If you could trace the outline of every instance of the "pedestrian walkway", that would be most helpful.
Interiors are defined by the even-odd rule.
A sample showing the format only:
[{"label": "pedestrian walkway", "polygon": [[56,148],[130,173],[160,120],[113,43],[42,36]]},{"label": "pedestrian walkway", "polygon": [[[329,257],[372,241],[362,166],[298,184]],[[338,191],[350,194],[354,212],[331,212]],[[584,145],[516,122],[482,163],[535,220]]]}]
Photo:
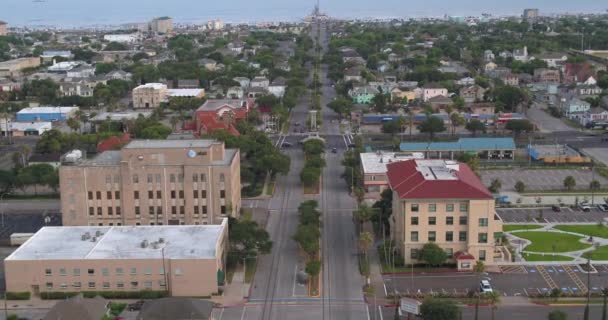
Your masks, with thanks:
[{"label": "pedestrian walkway", "polygon": [[239,267],[235,272],[230,283],[225,286],[223,294],[220,296],[211,297],[213,302],[221,304],[224,306],[230,306],[239,305],[245,302],[245,300],[249,295],[250,284],[245,283],[245,273],[243,268]]},{"label": "pedestrian walkway", "polygon": [[382,276],[382,271],[380,258],[377,250],[376,249],[379,243],[375,243],[373,248],[368,253],[369,257],[370,271],[370,284],[374,289],[375,295],[376,293],[377,298],[384,299],[386,295],[383,277]]}]

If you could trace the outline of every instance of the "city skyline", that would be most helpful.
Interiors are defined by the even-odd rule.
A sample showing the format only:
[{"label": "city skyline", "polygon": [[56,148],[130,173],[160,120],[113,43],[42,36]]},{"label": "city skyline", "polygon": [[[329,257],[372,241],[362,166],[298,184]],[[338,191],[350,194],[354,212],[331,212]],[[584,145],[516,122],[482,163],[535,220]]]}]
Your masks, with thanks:
[{"label": "city skyline", "polygon": [[[296,22],[301,20],[305,14],[313,10],[317,1],[301,1],[294,3],[287,3],[275,0],[266,1],[263,5],[235,0],[215,4],[213,8],[206,7],[202,4],[188,0],[178,0],[171,6],[164,6],[158,1],[146,2],[145,8],[140,0],[130,1],[128,5],[116,0],[111,0],[98,3],[89,3],[85,11],[73,0],[31,1],[8,0],[0,18],[14,26],[42,26],[65,27],[104,26],[144,22],[154,17],[167,15],[172,17],[176,23],[194,24],[204,23],[208,20],[220,18],[229,23],[280,22]],[[423,3],[404,3],[392,0],[371,3],[361,0],[346,3],[342,0],[320,2],[320,10],[333,17],[345,19],[368,19],[434,17],[441,17],[447,14],[455,16],[473,16],[487,13],[497,16],[516,16],[521,14],[525,8],[538,8],[542,14],[589,13],[605,13],[608,7],[594,0],[584,0],[574,3],[566,1],[528,1],[518,0],[507,3],[490,2],[480,3],[470,0],[462,0],[457,2],[441,0],[433,0]]]}]

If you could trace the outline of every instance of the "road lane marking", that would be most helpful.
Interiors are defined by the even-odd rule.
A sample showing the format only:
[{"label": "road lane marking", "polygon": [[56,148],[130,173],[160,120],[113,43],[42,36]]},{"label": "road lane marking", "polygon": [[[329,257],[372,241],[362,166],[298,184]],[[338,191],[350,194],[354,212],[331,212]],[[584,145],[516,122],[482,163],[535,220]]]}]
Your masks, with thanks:
[{"label": "road lane marking", "polygon": [[380,320],[383,320],[383,316],[382,313],[381,308],[382,307],[378,306],[378,312],[380,316]]}]

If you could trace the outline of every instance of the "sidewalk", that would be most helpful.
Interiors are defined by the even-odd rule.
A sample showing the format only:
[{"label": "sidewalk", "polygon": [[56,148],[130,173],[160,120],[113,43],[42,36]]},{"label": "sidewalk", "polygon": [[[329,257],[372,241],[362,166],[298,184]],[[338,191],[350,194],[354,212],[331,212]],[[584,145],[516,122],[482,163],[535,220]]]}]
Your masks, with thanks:
[{"label": "sidewalk", "polygon": [[378,299],[385,299],[386,295],[383,277],[382,276],[382,271],[380,258],[378,253],[377,248],[378,243],[375,243],[373,248],[369,250],[368,257],[369,257],[370,273],[370,285],[374,288],[374,292]]},{"label": "sidewalk", "polygon": [[231,283],[225,286],[223,294],[220,296],[213,296],[211,300],[216,303],[222,304],[224,306],[230,306],[243,304],[248,296],[249,296],[250,284],[245,283],[245,275],[244,270],[242,267],[234,273]]}]

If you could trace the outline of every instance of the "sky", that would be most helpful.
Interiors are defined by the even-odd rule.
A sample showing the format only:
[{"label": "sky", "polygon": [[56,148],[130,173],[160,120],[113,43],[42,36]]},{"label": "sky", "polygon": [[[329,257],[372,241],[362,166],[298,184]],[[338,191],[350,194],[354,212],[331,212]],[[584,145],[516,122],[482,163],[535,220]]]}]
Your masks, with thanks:
[{"label": "sky", "polygon": [[[315,0],[256,0],[170,0],[1,0],[2,4],[0,19],[14,25],[45,25],[78,26],[100,24],[116,24],[146,21],[155,16],[172,16],[176,22],[198,23],[219,17],[228,22],[283,21],[295,21],[309,13],[315,4]],[[584,12],[605,12],[608,8],[608,1],[602,0],[499,0],[423,0],[321,0],[321,10],[333,16],[343,18],[371,18],[406,17],[456,15],[478,15],[482,13],[491,13],[497,15],[520,14],[524,8],[538,8],[545,14],[569,12],[573,13]]]}]

